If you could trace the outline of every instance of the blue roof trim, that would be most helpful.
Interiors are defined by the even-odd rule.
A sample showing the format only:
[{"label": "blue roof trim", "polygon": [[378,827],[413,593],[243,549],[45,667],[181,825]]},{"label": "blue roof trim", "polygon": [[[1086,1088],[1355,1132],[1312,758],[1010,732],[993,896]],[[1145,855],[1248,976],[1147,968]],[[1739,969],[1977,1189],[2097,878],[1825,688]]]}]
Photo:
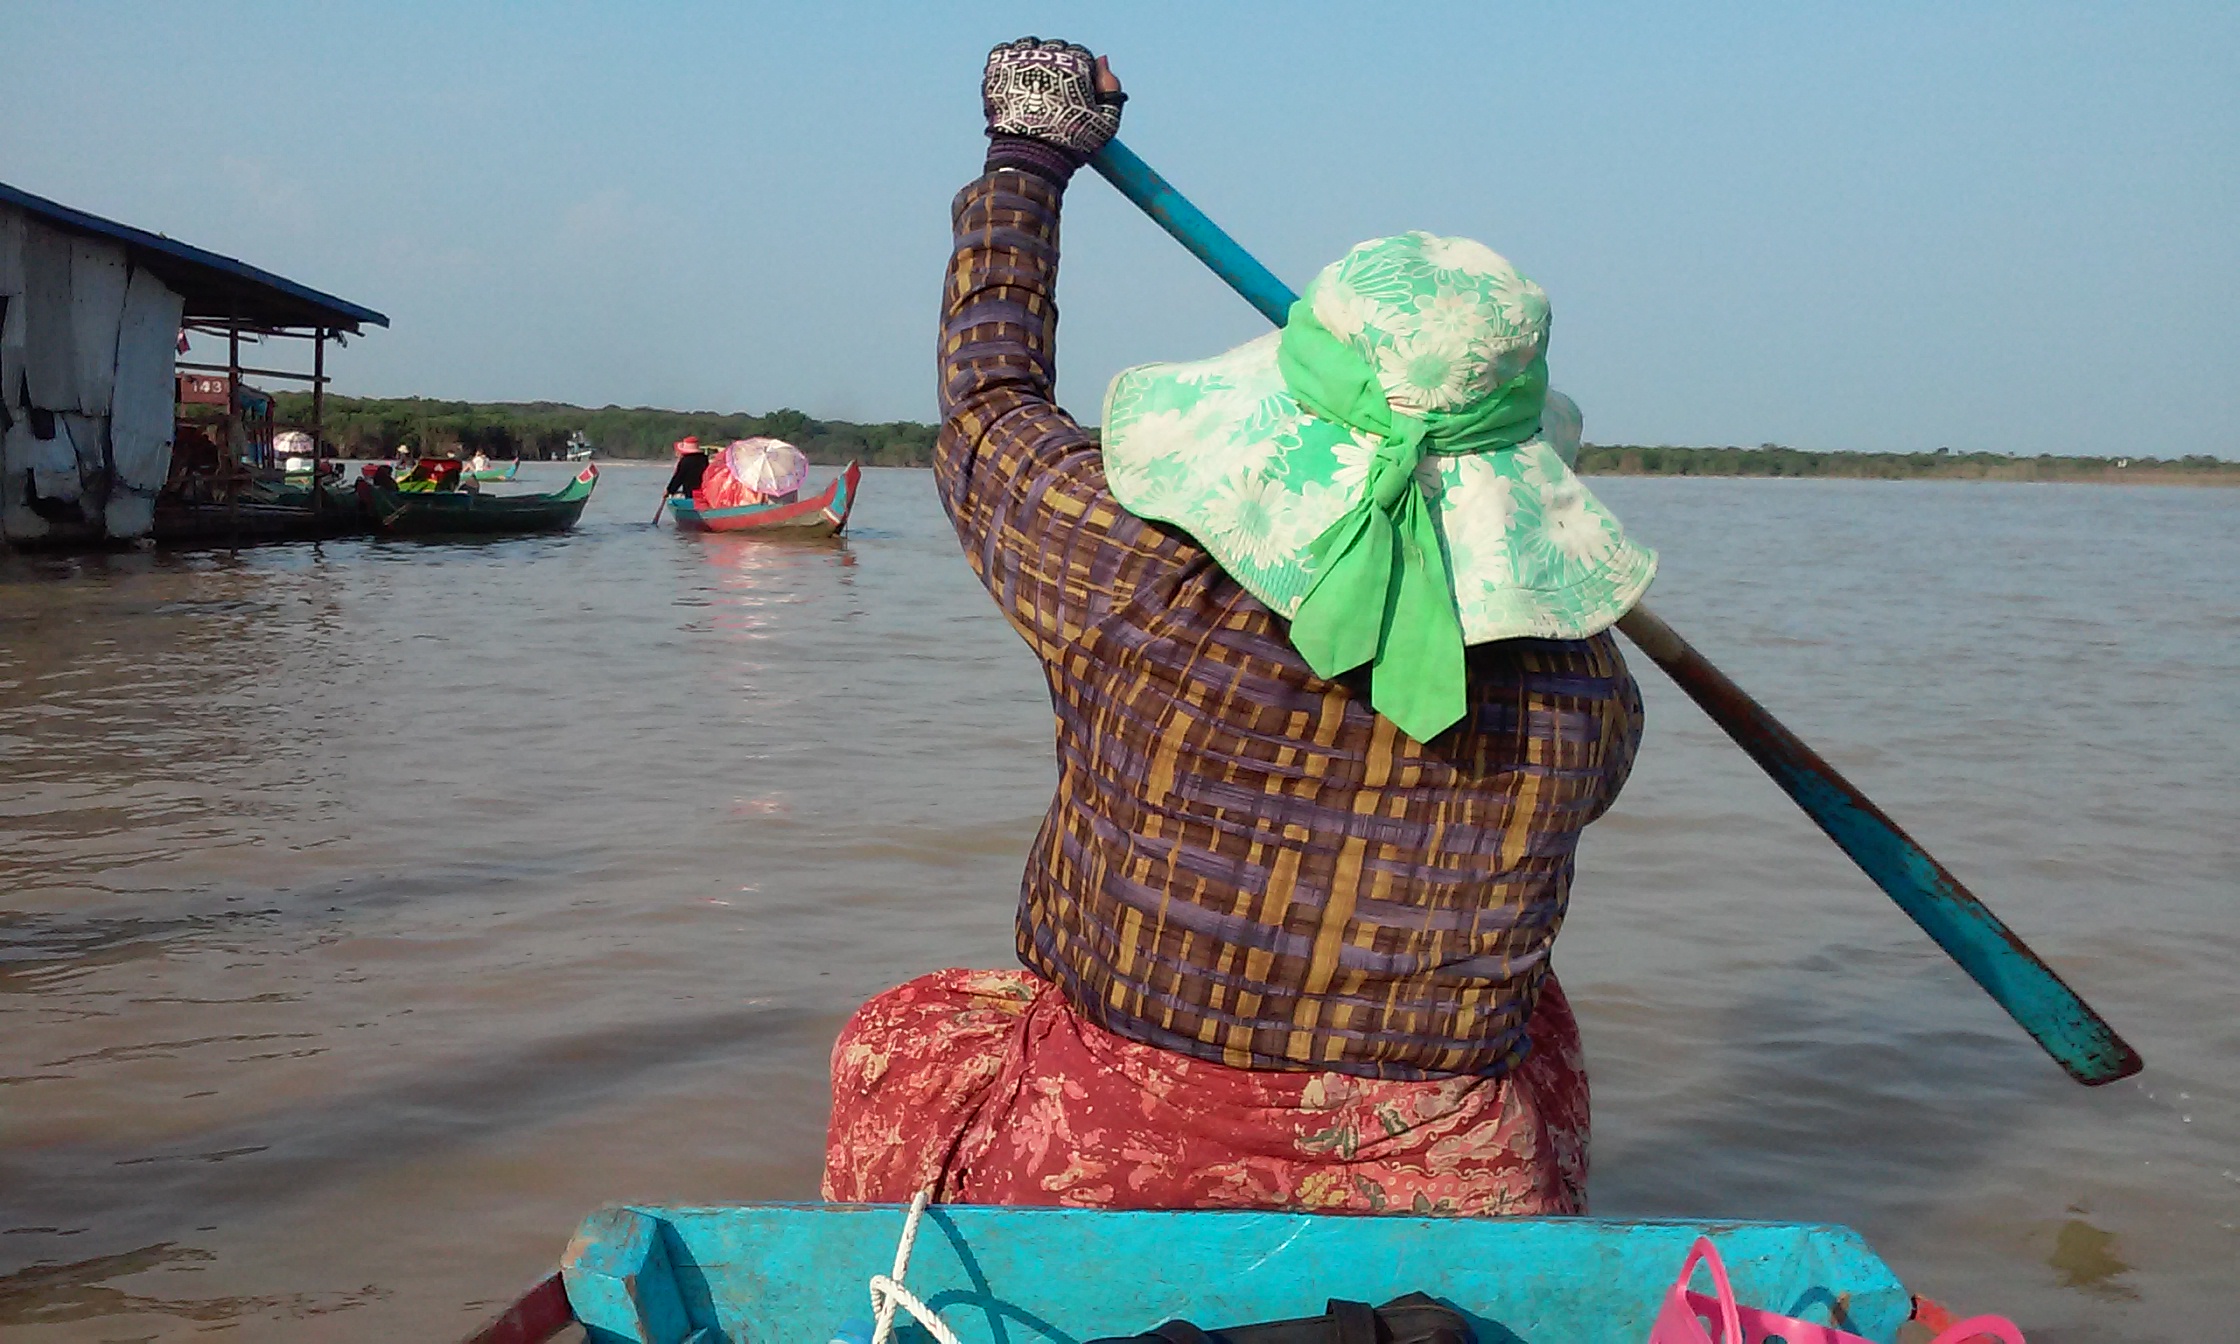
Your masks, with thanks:
[{"label": "blue roof trim", "polygon": [[[282,317],[291,324],[327,325],[355,330],[362,324],[390,326],[384,314],[311,288],[240,261],[69,207],[0,182],[0,203],[17,206],[58,229],[108,239],[134,251],[163,259],[155,269],[167,270],[192,284],[195,272],[203,273],[212,289],[244,288],[266,291],[279,307],[292,310]],[[316,319],[310,323],[294,323],[298,314]],[[222,313],[193,313],[189,316],[222,317]],[[197,296],[182,289],[191,306]],[[241,316],[255,321],[250,312]]]}]

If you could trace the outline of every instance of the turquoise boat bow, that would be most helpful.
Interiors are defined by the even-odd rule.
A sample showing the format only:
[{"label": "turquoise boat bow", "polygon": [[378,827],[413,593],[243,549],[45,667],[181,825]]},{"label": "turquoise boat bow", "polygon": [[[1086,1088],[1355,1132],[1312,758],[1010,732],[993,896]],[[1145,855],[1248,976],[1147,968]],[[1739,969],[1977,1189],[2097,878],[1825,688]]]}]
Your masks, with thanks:
[{"label": "turquoise boat bow", "polygon": [[[1477,1344],[1640,1344],[1696,1236],[1717,1243],[1740,1300],[1890,1344],[1914,1310],[1906,1288],[1855,1232],[1838,1226],[1782,1223],[1341,1216],[1259,1212],[1159,1212],[935,1205],[925,1214],[904,1281],[968,1344],[1065,1344],[1144,1332],[1177,1317],[1207,1328],[1320,1314],[1331,1297],[1376,1303],[1421,1290],[1467,1316]],[[724,1208],[614,1207],[591,1214],[572,1238],[559,1269],[476,1336],[471,1344],[533,1344],[578,1321],[594,1344],[824,1344],[844,1320],[868,1316],[868,1280],[893,1269],[904,1206],[763,1204]],[[924,1332],[903,1318],[896,1339],[923,1344]]]}]

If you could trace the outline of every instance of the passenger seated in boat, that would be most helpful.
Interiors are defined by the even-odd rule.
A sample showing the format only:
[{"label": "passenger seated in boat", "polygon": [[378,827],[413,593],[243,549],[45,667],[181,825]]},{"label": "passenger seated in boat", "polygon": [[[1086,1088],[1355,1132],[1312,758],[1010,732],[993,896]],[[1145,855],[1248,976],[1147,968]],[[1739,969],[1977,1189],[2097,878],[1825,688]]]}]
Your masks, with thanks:
[{"label": "passenger seated in boat", "polygon": [[797,447],[769,436],[736,440],[712,457],[694,494],[695,506],[702,510],[797,503],[809,462]]},{"label": "passenger seated in boat", "polygon": [[1607,810],[1628,774],[1642,726],[1640,694],[1608,629],[1647,590],[1655,564],[1574,476],[1544,419],[1548,306],[1542,290],[1480,243],[1416,233],[1362,243],[1314,279],[1283,330],[1207,360],[1132,369],[1116,378],[1101,409],[1102,444],[1052,401],[1060,205],[1069,179],[1116,130],[1123,97],[1105,65],[1076,46],[1025,40],[991,52],[982,82],[990,145],[985,171],[956,196],[939,355],[942,408],[935,481],[972,567],[1043,663],[1055,712],[1058,788],[1026,864],[1015,933],[1022,970],[935,972],[872,998],[836,1042],[824,1193],[831,1200],[905,1201],[924,1186],[948,1202],[1479,1214],[1579,1214],[1586,1206],[1588,1091],[1576,1021],[1549,964],[1583,827]]},{"label": "passenger seated in boat", "polygon": [[397,478],[397,488],[406,492],[447,492],[459,489],[462,463],[455,457],[418,457],[409,471]]}]

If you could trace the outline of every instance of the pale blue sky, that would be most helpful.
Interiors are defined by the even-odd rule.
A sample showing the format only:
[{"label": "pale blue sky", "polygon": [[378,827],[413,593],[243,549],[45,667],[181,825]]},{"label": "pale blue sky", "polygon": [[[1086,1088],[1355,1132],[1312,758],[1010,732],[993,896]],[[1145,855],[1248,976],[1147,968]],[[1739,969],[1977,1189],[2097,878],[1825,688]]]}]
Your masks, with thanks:
[{"label": "pale blue sky", "polygon": [[[1887,449],[2240,454],[2240,5],[1823,5],[1169,4],[113,5],[0,3],[0,180],[256,263],[387,312],[395,322],[337,357],[342,391],[760,410],[786,405],[846,419],[931,418],[932,342],[950,196],[978,165],[977,73],[987,45],[1026,32],[1071,37],[1110,54],[1132,93],[1123,138],[1295,286],[1358,239],[1415,227],[1481,238],[1543,283],[1554,303],[1553,377],[1585,406],[1589,440]],[[1111,373],[1135,361],[1202,356],[1256,334],[1260,320],[1087,173],[1068,205],[1061,395],[1089,420]]]}]

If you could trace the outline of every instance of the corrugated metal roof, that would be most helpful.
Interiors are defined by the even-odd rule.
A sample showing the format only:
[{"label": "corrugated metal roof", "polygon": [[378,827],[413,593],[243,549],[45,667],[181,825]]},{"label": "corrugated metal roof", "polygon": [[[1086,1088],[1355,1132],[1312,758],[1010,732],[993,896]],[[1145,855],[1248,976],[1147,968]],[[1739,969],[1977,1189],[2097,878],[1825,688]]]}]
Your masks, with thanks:
[{"label": "corrugated metal roof", "polygon": [[66,232],[109,240],[125,247],[135,265],[151,269],[186,300],[186,318],[222,322],[232,315],[253,326],[324,326],[357,333],[364,324],[389,326],[385,315],[236,260],[150,232],[93,215],[0,183],[0,203],[19,207],[47,225]]}]

